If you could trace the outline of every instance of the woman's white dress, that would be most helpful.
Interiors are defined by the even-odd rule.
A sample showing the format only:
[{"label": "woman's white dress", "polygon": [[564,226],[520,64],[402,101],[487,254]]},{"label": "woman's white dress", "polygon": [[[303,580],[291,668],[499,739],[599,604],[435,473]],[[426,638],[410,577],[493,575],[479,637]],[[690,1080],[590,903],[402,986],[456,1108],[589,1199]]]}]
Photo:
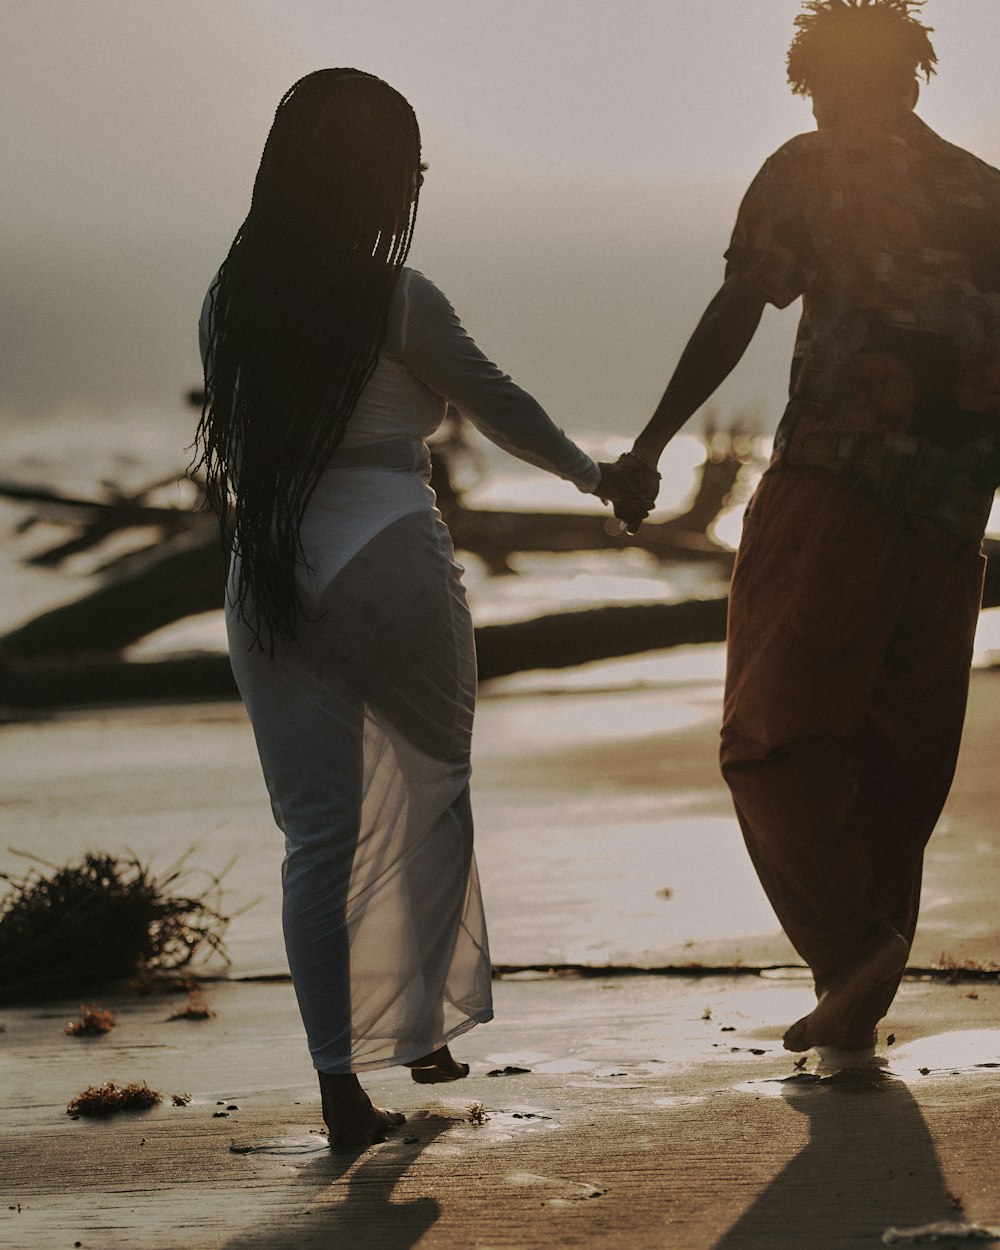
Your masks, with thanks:
[{"label": "woman's white dress", "polygon": [[[476,682],[473,629],[449,534],[434,504],[425,438],[439,426],[450,403],[506,451],[592,491],[600,476],[594,462],[556,427],[541,408],[480,352],[439,290],[421,274],[407,268],[396,287],[385,345],[338,448],[309,501],[301,531],[304,558],[297,571],[303,613],[297,641],[262,650],[232,606],[236,561],[227,596],[230,657],[251,720],[276,821],[284,832],[283,923],[288,961],[314,1064],[320,1071],[341,1073],[412,1061],[492,1016],[490,959],[474,853],[468,777]],[[208,342],[209,299],[202,316],[202,340]]]}]

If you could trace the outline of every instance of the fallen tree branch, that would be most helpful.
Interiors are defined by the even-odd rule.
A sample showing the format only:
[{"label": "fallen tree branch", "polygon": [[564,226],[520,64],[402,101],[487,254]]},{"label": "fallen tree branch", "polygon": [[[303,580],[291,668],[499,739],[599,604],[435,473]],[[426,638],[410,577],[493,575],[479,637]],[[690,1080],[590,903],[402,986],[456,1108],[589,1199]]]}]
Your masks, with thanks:
[{"label": "fallen tree branch", "polygon": [[527,621],[481,627],[475,630],[479,677],[484,680],[531,669],[559,669],[593,661],[692,644],[725,641],[727,602],[726,597],[667,604],[621,605],[548,615]]},{"label": "fallen tree branch", "polygon": [[[725,634],[726,604],[725,598],[676,603],[621,606],[556,614],[518,623],[478,627],[476,637],[479,677],[484,680],[535,668],[564,668],[591,661],[691,643],[723,641]],[[109,703],[237,697],[227,656],[206,653],[144,662],[96,661],[77,663],[9,664],[0,671],[0,703],[12,708],[34,708]]]},{"label": "fallen tree branch", "polygon": [[[218,529],[210,513],[149,506],[144,499],[165,483],[159,482],[130,495],[116,490],[104,501],[75,498],[50,489],[0,481],[0,496],[38,505],[42,514],[68,513],[77,532],[69,539],[29,559],[28,563],[57,565],[67,557],[95,547],[119,529],[146,525],[155,533],[145,549],[117,558],[105,568],[111,575],[83,598],[42,614],[0,638],[0,649],[17,660],[112,656],[164,625],[221,606],[225,573]],[[644,525],[633,539],[606,533],[606,514],[493,511],[467,508],[452,485],[447,456],[435,455],[433,481],[441,508],[458,550],[479,556],[493,572],[510,571],[509,558],[513,552],[574,552],[584,550],[619,550],[627,545],[647,551],[662,560],[710,560],[728,566],[734,554],[706,533],[721,508],[732,498],[742,469],[748,463],[749,449],[734,436],[711,436],[693,502],[684,514]]]},{"label": "fallen tree branch", "polygon": [[222,607],[226,560],[216,531],[208,535],[182,534],[141,557],[134,557],[132,568],[73,602],[44,613],[7,634],[0,642],[0,649],[12,658],[24,660],[93,655],[114,655],[150,633],[181,618]]},{"label": "fallen tree branch", "polygon": [[[526,621],[476,628],[476,639],[479,675],[482,681],[532,669],[558,669],[584,663],[684,645],[722,642],[725,638],[727,603],[726,597],[669,604],[622,605],[549,615]],[[0,661],[0,703],[12,708],[34,708],[127,702],[229,698],[238,696],[226,655],[200,654],[143,662],[22,663]],[[1000,543],[992,540],[984,545],[992,557],[987,566],[983,608],[1000,607]]]},{"label": "fallen tree branch", "polygon": [[[18,660],[114,655],[150,633],[177,620],[222,607],[225,565],[217,529],[207,534],[185,533],[129,558],[124,571],[79,599],[39,615],[0,639],[0,649]],[[493,512],[466,512],[458,525],[452,517],[457,548],[503,559],[513,550],[569,551],[624,547],[626,539],[605,534],[600,516]],[[732,562],[732,552],[711,542],[704,535],[683,531],[669,521],[642,527],[640,544],[660,557],[713,559],[725,566]]]}]

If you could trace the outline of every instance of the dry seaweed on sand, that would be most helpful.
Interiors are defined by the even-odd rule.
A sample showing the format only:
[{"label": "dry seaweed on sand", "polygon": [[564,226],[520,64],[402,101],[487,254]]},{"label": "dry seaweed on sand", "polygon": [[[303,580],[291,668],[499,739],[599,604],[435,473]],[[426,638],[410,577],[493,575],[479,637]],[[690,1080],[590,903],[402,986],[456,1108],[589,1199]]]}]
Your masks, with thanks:
[{"label": "dry seaweed on sand", "polygon": [[468,1122],[476,1126],[481,1126],[488,1122],[490,1117],[485,1108],[484,1104],[480,1102],[469,1103],[467,1116]]},{"label": "dry seaweed on sand", "polygon": [[151,1089],[146,1082],[133,1082],[121,1087],[111,1080],[102,1085],[90,1087],[72,1099],[67,1106],[67,1113],[77,1116],[101,1117],[125,1111],[145,1110],[162,1103],[162,1097],[160,1093]]},{"label": "dry seaweed on sand", "polygon": [[203,994],[197,990],[192,990],[189,994],[187,1002],[184,1007],[174,1012],[167,1017],[168,1022],[180,1020],[194,1020],[199,1021],[214,1018],[216,1013],[210,1006]]},{"label": "dry seaweed on sand", "polygon": [[0,1000],[35,999],[83,990],[146,970],[171,973],[186,967],[198,954],[213,954],[228,962],[222,937],[229,920],[219,910],[220,881],[212,875],[201,892],[179,893],[190,873],[182,860],[158,878],[132,853],[119,858],[103,852],[88,852],[80,861],[61,868],[43,863],[20,878],[0,874],[10,887],[0,906]]},{"label": "dry seaweed on sand", "polygon": [[113,1012],[95,1005],[80,1004],[80,1015],[78,1019],[67,1022],[64,1032],[69,1035],[78,1037],[87,1036],[99,1036],[107,1033],[116,1025],[116,1018]]}]

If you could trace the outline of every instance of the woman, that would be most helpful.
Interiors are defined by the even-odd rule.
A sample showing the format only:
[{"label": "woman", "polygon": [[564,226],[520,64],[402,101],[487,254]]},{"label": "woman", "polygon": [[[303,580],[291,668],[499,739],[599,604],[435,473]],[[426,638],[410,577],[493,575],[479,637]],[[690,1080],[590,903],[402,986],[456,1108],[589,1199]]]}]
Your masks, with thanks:
[{"label": "woman", "polygon": [[417,123],[409,104],[383,81],[354,69],[326,69],[303,77],[281,100],[262,156],[249,213],[206,299],[201,326],[207,397],[197,436],[198,459],[233,555],[226,602],[232,666],[250,716],[277,823],[287,836],[283,876],[283,925],[290,970],[320,1084],[324,1116],[334,1149],[368,1145],[404,1117],[372,1106],[356,1073],[401,1063],[421,1082],[454,1081],[469,1071],[449,1054],[449,1040],[492,1015],[489,953],[472,845],[468,760],[476,686],[473,632],[448,532],[434,506],[426,443],[452,403],[502,448],[606,498],[637,500],[620,469],[596,465],[469,340],[444,296],[424,276],[405,268],[423,173]]}]

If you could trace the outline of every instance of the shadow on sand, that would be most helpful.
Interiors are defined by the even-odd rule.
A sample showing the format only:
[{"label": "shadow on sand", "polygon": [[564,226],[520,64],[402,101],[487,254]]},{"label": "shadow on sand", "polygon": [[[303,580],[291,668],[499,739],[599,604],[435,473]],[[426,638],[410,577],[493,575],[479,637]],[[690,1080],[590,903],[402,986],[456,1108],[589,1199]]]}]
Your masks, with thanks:
[{"label": "shadow on sand", "polygon": [[383,1250],[411,1250],[440,1217],[440,1204],[429,1195],[395,1203],[391,1198],[401,1177],[411,1168],[423,1150],[455,1123],[448,1118],[427,1117],[408,1122],[379,1145],[357,1154],[323,1152],[298,1168],[288,1184],[284,1217],[238,1233],[225,1243],[224,1250],[328,1250],[335,1246],[368,1245]]},{"label": "shadow on sand", "polygon": [[960,1221],[964,1218],[957,1200],[949,1194],[931,1136],[922,1115],[906,1084],[879,1067],[840,1071],[823,1079],[805,1074],[784,1080],[781,1093],[791,1107],[810,1118],[810,1139],[807,1145],[775,1178],[715,1245],[714,1250],[756,1250],[763,1246],[806,1246],[828,1250],[853,1250],[862,1245],[880,1245],[883,1233],[892,1226],[910,1228],[941,1220]]}]

